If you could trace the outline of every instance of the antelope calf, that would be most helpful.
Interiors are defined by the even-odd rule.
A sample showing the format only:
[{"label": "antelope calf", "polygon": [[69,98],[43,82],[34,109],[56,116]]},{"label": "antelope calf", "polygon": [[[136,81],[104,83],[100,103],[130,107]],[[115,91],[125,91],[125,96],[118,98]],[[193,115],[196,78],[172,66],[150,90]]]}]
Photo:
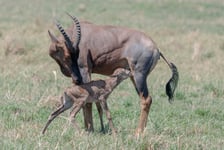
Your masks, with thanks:
[{"label": "antelope calf", "polygon": [[111,129],[113,134],[117,133],[114,127],[109,109],[107,105],[106,101],[108,97],[116,86],[120,84],[123,80],[127,79],[130,75],[130,71],[122,68],[119,68],[114,71],[113,75],[109,78],[105,80],[101,80],[91,81],[91,82],[80,85],[75,85],[75,84],[71,87],[66,88],[66,89],[62,98],[63,100],[63,104],[55,111],[50,115],[48,121],[45,126],[42,132],[44,134],[47,128],[52,121],[60,114],[70,108],[73,107],[70,114],[70,120],[75,126],[75,122],[74,120],[76,115],[80,110],[86,103],[100,102],[101,106],[105,110],[106,116],[109,122],[109,126]]}]

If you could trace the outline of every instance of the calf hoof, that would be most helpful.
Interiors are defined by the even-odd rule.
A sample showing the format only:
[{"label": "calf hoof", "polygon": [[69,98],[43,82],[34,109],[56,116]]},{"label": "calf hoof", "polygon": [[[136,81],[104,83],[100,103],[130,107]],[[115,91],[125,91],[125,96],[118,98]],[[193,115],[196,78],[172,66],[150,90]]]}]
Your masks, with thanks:
[{"label": "calf hoof", "polygon": [[135,137],[138,138],[143,134],[143,130],[141,128],[137,128],[135,132]]}]

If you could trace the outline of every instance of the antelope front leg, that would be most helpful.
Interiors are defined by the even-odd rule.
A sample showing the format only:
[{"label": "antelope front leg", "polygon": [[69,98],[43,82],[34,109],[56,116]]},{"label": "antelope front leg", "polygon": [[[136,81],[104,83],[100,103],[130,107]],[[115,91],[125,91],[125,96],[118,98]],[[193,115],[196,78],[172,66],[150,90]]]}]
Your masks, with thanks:
[{"label": "antelope front leg", "polygon": [[[84,123],[86,130],[90,132],[92,131],[93,133],[94,129],[93,125],[92,110],[92,103],[86,103],[83,107]],[[91,81],[90,72],[88,69],[88,67],[82,67],[84,68],[79,68],[80,70],[81,75],[83,79],[83,82],[86,83],[87,83]]]},{"label": "antelope front leg", "polygon": [[148,117],[149,111],[152,101],[152,100],[151,96],[149,96],[146,98],[145,99],[142,95],[141,100],[141,109],[140,118],[139,122],[138,127],[136,130],[136,136],[138,136],[143,132],[145,127],[146,127]]}]

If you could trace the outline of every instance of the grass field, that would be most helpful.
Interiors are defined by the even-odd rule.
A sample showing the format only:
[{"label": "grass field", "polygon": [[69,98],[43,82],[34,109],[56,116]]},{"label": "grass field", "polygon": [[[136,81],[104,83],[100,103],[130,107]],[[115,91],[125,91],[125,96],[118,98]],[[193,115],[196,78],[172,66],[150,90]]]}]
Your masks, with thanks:
[{"label": "grass field", "polygon": [[[17,149],[116,149],[190,149],[204,149],[209,150],[224,149],[224,68],[224,4],[223,0],[122,0],[110,0],[106,1],[100,0],[79,0],[71,1],[51,0],[47,1],[41,0],[28,0],[10,1],[0,0],[0,98],[0,145],[2,150]],[[66,112],[53,122],[43,137],[41,131],[46,122],[49,115],[59,104],[59,97],[67,86],[71,85],[71,79],[64,77],[61,73],[56,63],[48,55],[50,40],[47,33],[48,28],[57,35],[60,34],[52,22],[56,17],[66,27],[70,26],[73,22],[65,13],[66,11],[76,16],[81,20],[87,20],[99,24],[109,24],[130,27],[144,32],[153,38],[167,58],[176,64],[179,70],[180,78],[174,104],[169,104],[165,92],[165,85],[171,75],[169,67],[161,60],[148,78],[148,84],[153,100],[146,129],[142,137],[137,140],[133,135],[138,122],[140,110],[138,97],[130,80],[126,80],[113,92],[108,101],[115,125],[119,131],[116,138],[108,134],[99,133],[100,127],[99,118],[94,105],[94,120],[95,132],[88,135],[84,130],[82,113],[78,114],[77,121],[84,132],[80,133],[69,125],[68,116],[69,112]],[[104,117],[105,125],[108,126],[106,118]],[[94,79],[102,76],[95,75],[94,74]]]}]

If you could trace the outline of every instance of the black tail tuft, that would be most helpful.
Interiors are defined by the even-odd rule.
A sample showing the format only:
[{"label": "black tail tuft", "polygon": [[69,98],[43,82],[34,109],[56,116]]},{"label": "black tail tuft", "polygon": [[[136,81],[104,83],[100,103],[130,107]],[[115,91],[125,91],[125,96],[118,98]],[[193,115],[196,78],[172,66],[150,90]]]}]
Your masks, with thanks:
[{"label": "black tail tuft", "polygon": [[170,67],[172,71],[172,76],[166,85],[166,93],[169,98],[170,99],[168,99],[170,103],[174,100],[173,99],[174,93],[178,83],[179,78],[179,74],[176,66],[172,63],[170,63]]}]

